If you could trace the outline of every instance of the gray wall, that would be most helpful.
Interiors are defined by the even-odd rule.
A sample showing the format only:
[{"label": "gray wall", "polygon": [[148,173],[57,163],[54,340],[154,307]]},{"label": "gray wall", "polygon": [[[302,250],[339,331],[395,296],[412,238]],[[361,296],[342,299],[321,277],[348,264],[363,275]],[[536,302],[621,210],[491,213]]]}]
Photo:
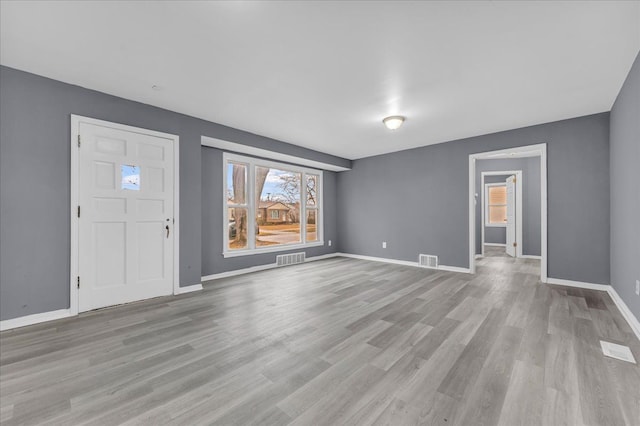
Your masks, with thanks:
[{"label": "gray wall", "polygon": [[202,268],[201,145],[201,134],[347,167],[350,161],[169,111],[97,92],[5,67],[0,68],[0,320],[69,307],[70,193],[70,113],[180,135],[180,285],[192,285],[200,282]]},{"label": "gray wall", "polygon": [[[548,273],[550,277],[595,283],[609,283],[609,113],[593,115],[465,139],[367,158],[353,161],[353,170],[338,174],[338,220],[339,250],[343,252],[412,261],[416,261],[419,253],[439,255],[441,264],[468,268],[468,154],[547,142],[548,158]],[[381,241],[388,241],[387,249],[381,249]]]},{"label": "gray wall", "polygon": [[[507,170],[522,170],[523,188],[523,207],[522,230],[523,234],[522,249],[523,255],[541,255],[541,218],[540,213],[541,203],[540,172],[540,157],[530,157],[528,158],[505,159],[477,160],[476,165],[476,193],[481,194],[481,172]],[[489,242],[506,243],[506,228],[485,227],[485,241]],[[476,205],[476,253],[481,253],[481,228],[482,224],[481,211],[482,207],[479,201]],[[494,176],[486,176],[485,183],[496,181]],[[501,182],[507,178],[503,176]]]},{"label": "gray wall", "polygon": [[[485,226],[485,244],[506,244],[506,227],[489,227]],[[477,248],[476,252],[478,255],[481,251]]]},{"label": "gray wall", "polygon": [[611,284],[636,317],[640,319],[640,297],[635,294],[635,280],[640,280],[640,55],[638,55],[611,111],[610,141],[611,199]]},{"label": "gray wall", "polygon": [[[275,255],[290,252],[306,252],[307,257],[316,256],[336,252],[337,242],[336,204],[336,173],[327,171],[323,172],[323,198],[322,202],[324,226],[324,246],[293,250],[282,252],[227,258],[222,257],[223,245],[223,230],[226,229],[224,225],[222,200],[223,196],[223,151],[208,147],[202,147],[202,276],[276,262]],[[332,247],[327,246],[328,240],[332,240]]]}]

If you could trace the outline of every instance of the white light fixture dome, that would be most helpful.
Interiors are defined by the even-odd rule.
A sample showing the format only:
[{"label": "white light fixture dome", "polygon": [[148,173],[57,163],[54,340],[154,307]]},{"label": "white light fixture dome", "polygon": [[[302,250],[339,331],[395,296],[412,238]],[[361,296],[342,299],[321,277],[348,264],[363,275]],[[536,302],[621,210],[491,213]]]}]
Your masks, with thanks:
[{"label": "white light fixture dome", "polygon": [[384,124],[387,128],[391,130],[395,130],[399,128],[403,123],[405,121],[405,117],[401,116],[391,116],[387,117],[382,120]]}]

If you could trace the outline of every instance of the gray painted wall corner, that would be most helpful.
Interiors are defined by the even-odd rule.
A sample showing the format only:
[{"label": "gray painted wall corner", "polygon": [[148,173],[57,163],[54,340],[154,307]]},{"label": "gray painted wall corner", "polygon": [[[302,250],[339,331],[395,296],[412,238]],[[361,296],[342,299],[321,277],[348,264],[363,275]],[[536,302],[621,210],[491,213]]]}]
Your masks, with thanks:
[{"label": "gray painted wall corner", "polygon": [[610,122],[610,161],[611,179],[610,183],[611,241],[610,259],[611,263],[611,284],[635,316],[640,321],[640,296],[635,294],[635,281],[640,279],[640,113],[640,53],[636,58],[623,86],[612,108]]},{"label": "gray painted wall corner", "polygon": [[[587,116],[512,130],[356,160],[351,170],[338,174],[339,251],[415,262],[419,253],[439,255],[441,265],[469,268],[468,225],[468,158],[470,154],[547,142],[548,187],[548,273],[550,277],[586,282],[609,283],[609,113],[601,113]],[[388,241],[387,250],[381,247],[381,241]]]},{"label": "gray painted wall corner", "polygon": [[[202,273],[202,182],[201,139],[202,135],[256,146],[350,168],[351,161],[170,111],[98,92],[6,67],[0,65],[0,236],[0,320],[69,308],[70,228],[70,115],[74,114],[178,135],[180,139],[180,286],[200,284]],[[336,207],[329,202],[326,208],[330,211]]]}]

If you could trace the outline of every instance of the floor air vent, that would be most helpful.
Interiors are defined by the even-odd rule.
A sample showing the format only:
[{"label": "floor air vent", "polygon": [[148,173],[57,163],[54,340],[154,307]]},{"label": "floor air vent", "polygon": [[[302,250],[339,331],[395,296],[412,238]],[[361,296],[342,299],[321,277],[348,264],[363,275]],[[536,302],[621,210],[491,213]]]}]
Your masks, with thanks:
[{"label": "floor air vent", "polygon": [[636,363],[632,353],[629,347],[604,341],[600,341],[601,347],[604,354],[606,356],[635,364]]},{"label": "floor air vent", "polygon": [[300,253],[296,253],[280,255],[276,256],[276,262],[277,266],[283,266],[301,263],[305,263],[305,251]]},{"label": "floor air vent", "polygon": [[438,266],[438,258],[437,256],[421,254],[419,256],[419,265],[423,267],[436,269]]}]

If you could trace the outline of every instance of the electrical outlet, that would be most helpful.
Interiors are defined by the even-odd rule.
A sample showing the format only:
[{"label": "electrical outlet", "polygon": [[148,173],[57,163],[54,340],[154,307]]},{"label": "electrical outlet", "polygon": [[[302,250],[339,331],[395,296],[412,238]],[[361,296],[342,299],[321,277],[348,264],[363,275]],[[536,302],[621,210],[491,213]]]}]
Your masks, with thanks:
[{"label": "electrical outlet", "polygon": [[386,250],[387,246],[387,242],[382,242],[382,248],[385,248]]},{"label": "electrical outlet", "polygon": [[328,240],[328,246],[332,246],[332,241],[330,240]]},{"label": "electrical outlet", "polygon": [[636,280],[636,284],[635,291],[636,295],[640,295],[640,280]]}]

